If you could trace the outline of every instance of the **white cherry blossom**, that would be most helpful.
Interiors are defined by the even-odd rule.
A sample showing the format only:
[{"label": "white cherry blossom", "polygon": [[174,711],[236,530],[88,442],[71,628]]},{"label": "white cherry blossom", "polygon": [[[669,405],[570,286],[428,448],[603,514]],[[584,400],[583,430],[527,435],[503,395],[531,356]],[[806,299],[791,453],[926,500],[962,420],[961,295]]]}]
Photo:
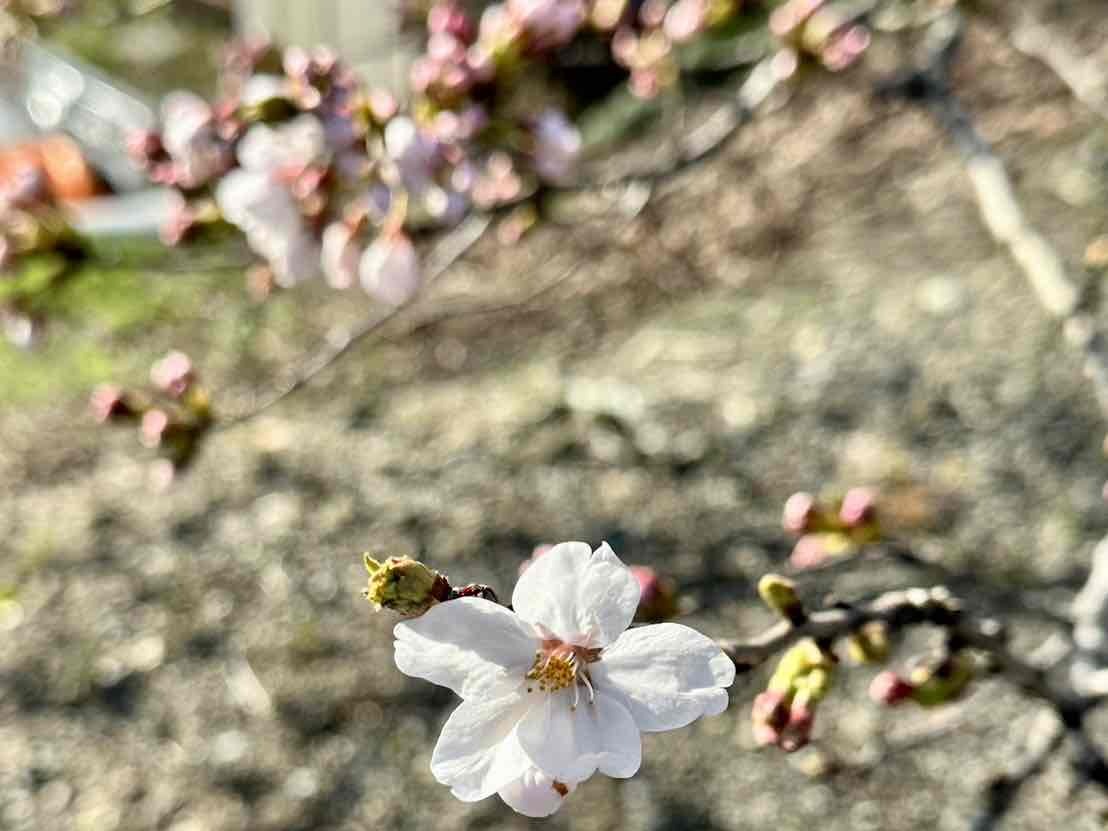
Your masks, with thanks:
[{"label": "white cherry blossom", "polygon": [[524,571],[512,596],[514,612],[484,599],[462,598],[435,605],[422,616],[396,625],[395,660],[400,671],[452,689],[463,699],[444,726],[430,763],[433,775],[463,801],[476,801],[497,793],[514,809],[531,817],[552,814],[574,786],[598,772],[621,779],[635,775],[641,763],[641,733],[674,729],[725,710],[735,667],[713,640],[685,626],[670,622],[628,630],[639,600],[639,586],[631,572],[605,543],[594,552],[586,543],[568,542],[556,546]]},{"label": "white cherry blossom", "polygon": [[240,166],[222,179],[216,187],[215,198],[224,218],[244,232],[250,248],[267,260],[279,285],[288,287],[317,275],[320,269],[319,246],[285,180],[285,174],[326,160],[328,151],[323,127],[315,117],[305,115],[276,128],[261,124],[253,126],[240,142],[237,151]]}]

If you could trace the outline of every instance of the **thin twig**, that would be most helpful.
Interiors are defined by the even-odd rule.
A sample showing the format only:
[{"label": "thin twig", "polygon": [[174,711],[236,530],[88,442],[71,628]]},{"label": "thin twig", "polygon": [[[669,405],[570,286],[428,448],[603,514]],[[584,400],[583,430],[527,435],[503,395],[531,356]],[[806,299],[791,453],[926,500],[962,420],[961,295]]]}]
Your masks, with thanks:
[{"label": "thin twig", "polygon": [[709,160],[719,154],[751,119],[779,85],[780,79],[772,58],[767,57],[755,65],[733,100],[718,109],[678,143],[677,152],[665,162],[605,179],[579,182],[554,188],[556,192],[575,193],[601,190],[641,182],[664,183],[696,165]]},{"label": "thin twig", "polygon": [[[342,339],[325,347],[301,369],[294,379],[266,400],[237,415],[219,421],[215,429],[226,430],[248,421],[275,406],[305,387],[320,374],[332,366],[362,342],[399,316],[409,306],[400,306],[386,311],[368,319],[351,332],[345,334]],[[441,240],[429,257],[426,271],[425,286],[435,281],[466,255],[483,236],[491,224],[490,216],[479,214],[472,217]]]},{"label": "thin twig", "polygon": [[[899,74],[880,88],[883,95],[900,99],[928,110],[958,149],[975,192],[981,218],[995,240],[1004,247],[1023,272],[1043,308],[1062,323],[1066,341],[1082,355],[1085,373],[1104,416],[1108,419],[1108,346],[1090,311],[1082,308],[1082,289],[1052,244],[1027,221],[1003,162],[975,128],[971,118],[950,90],[950,69],[962,41],[961,17],[953,13],[934,28],[924,67]],[[1080,776],[1108,788],[1108,763],[1086,731],[1086,715],[1102,698],[1086,695],[1074,685],[1072,675],[1065,687],[1050,683],[1046,671],[1018,658],[1006,649],[990,650],[987,638],[974,642],[966,636],[966,642],[990,652],[1004,672],[1029,693],[1050,704],[1065,732],[1079,749],[1072,764]],[[985,806],[974,827],[980,829],[995,828],[1009,810],[1022,784],[1036,774],[1061,738],[1049,738],[1031,750],[1011,772],[995,780],[984,795]],[[959,636],[973,634],[958,629]],[[1108,609],[1108,590],[1103,597]]]}]

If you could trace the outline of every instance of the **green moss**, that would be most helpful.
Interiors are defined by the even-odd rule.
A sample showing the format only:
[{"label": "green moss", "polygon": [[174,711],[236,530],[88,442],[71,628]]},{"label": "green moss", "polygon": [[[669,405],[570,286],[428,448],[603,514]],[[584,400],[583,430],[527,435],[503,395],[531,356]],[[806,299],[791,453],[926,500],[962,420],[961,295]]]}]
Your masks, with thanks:
[{"label": "green moss", "polygon": [[235,303],[243,303],[241,273],[224,270],[199,274],[166,272],[88,264],[59,280],[59,262],[44,259],[27,266],[21,274],[4,284],[3,299],[44,322],[44,337],[32,350],[21,350],[0,338],[0,404],[29,404],[84,394],[93,385],[110,380],[127,381],[145,375],[151,362],[172,342],[178,326],[195,338],[197,318],[210,319],[206,310],[216,299],[224,311],[214,322],[215,336],[229,338],[240,328]]}]

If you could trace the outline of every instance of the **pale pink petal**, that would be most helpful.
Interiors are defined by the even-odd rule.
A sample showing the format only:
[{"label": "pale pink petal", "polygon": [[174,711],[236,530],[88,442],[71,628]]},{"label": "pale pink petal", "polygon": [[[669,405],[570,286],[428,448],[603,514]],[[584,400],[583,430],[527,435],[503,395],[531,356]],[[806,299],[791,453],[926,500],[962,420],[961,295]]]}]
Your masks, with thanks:
[{"label": "pale pink petal", "polygon": [[321,245],[321,266],[329,285],[337,289],[345,289],[350,287],[358,277],[358,268],[362,252],[355,235],[350,226],[342,222],[333,222],[324,229]]},{"label": "pale pink petal", "polygon": [[364,251],[359,264],[359,274],[362,287],[369,293],[388,305],[401,306],[413,298],[422,285],[422,272],[417,253],[409,238],[402,234],[381,235]]},{"label": "pale pink petal", "polygon": [[444,726],[432,756],[431,771],[438,781],[451,787],[453,795],[464,801],[476,801],[486,798],[520,777],[531,765],[515,736],[516,726],[528,708],[527,694],[518,689],[493,698],[483,696],[465,701],[452,713]]},{"label": "pale pink petal", "polygon": [[602,653],[599,661],[589,665],[591,678],[598,690],[616,697],[627,707],[639,729],[646,732],[662,731],[685,726],[701,716],[717,715],[726,709],[728,701],[727,689],[735,678],[735,667],[714,641],[690,628],[676,623],[663,623],[629,630]]},{"label": "pale pink petal", "polygon": [[585,542],[570,542],[558,545],[531,566],[521,577],[513,592],[513,607],[519,616],[529,622],[541,625],[565,642],[601,648],[614,641],[629,625],[636,611],[640,596],[640,587],[630,571],[605,543],[593,553]]},{"label": "pale pink petal", "polygon": [[[565,782],[582,782],[599,769],[604,774],[619,778],[631,777],[639,768],[641,761],[641,741],[639,732],[629,712],[614,697],[598,694],[591,698],[587,690],[565,690],[541,695],[520,723],[517,732],[523,750],[536,766],[553,778]],[[575,695],[579,701],[574,705]]]},{"label": "pale pink petal", "polygon": [[538,644],[534,630],[511,612],[495,603],[477,598],[460,598],[435,605],[420,617],[398,623],[394,629],[396,665],[402,672],[451,689],[463,698],[485,695],[503,681],[522,682],[534,659]]},{"label": "pale pink petal", "polygon": [[499,795],[507,805],[518,813],[535,818],[550,816],[560,808],[566,797],[576,789],[576,783],[561,783],[548,776],[537,768],[531,767],[519,778],[499,790]]}]

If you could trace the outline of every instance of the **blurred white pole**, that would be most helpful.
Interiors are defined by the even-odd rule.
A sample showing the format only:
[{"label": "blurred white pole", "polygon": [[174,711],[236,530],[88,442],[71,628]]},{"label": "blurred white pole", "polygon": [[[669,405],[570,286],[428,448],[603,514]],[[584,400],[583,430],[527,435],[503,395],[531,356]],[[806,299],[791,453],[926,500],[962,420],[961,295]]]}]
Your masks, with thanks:
[{"label": "blurred white pole", "polygon": [[411,62],[417,46],[413,39],[399,35],[399,15],[392,0],[234,0],[235,27],[244,36],[267,36],[279,44],[309,47],[326,44],[357,69],[370,83],[385,86],[398,93],[403,91]]}]

